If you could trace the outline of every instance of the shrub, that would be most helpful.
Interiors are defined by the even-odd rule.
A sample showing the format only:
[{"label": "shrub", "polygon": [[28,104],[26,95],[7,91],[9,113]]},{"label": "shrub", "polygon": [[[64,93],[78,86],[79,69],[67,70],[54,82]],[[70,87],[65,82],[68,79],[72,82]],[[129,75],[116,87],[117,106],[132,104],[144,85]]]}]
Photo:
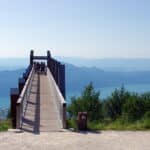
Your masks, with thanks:
[{"label": "shrub", "polygon": [[112,118],[110,119],[114,120],[121,116],[123,111],[122,112],[123,108],[122,110],[124,104],[126,101],[130,96],[129,92],[127,92],[123,86],[119,89],[116,89],[112,94],[111,96],[106,99],[104,109],[105,112],[107,117]]},{"label": "shrub", "polygon": [[99,98],[100,93],[95,91],[92,84],[91,82],[87,87],[86,86],[80,97],[76,98],[77,97],[72,97],[71,99],[71,103],[68,107],[68,112],[70,117],[76,119],[74,118],[78,118],[77,117],[78,112],[87,112],[88,114],[88,119],[91,120],[100,120],[102,117],[102,115],[101,102]]}]

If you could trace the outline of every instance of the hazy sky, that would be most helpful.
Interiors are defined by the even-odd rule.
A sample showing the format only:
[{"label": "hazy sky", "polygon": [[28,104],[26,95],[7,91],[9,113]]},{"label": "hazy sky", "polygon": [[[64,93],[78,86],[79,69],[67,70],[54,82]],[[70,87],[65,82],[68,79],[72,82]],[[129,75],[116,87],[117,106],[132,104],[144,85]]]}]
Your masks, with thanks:
[{"label": "hazy sky", "polygon": [[0,0],[0,57],[28,57],[30,49],[35,49],[36,54],[45,54],[46,50],[50,49],[55,56],[73,56],[93,58],[107,58],[114,57],[133,58],[142,57],[150,58],[150,0]]}]

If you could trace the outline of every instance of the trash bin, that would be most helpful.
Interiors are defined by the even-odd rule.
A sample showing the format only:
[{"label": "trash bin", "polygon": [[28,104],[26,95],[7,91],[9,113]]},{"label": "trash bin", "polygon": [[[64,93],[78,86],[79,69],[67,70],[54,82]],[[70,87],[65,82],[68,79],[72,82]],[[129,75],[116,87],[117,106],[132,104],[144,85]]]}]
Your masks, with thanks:
[{"label": "trash bin", "polygon": [[77,120],[78,130],[84,131],[87,130],[87,112],[78,112],[78,116]]}]

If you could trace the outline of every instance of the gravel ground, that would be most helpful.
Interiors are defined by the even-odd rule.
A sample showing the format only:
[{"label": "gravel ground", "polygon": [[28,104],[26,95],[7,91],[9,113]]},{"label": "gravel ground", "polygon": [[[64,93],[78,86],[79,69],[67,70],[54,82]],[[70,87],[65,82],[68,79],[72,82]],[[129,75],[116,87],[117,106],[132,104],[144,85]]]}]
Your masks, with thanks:
[{"label": "gravel ground", "polygon": [[23,132],[25,133],[4,132],[0,133],[0,150],[64,150],[116,150],[150,150],[150,131],[144,131],[146,132],[140,131],[109,131],[103,131],[99,133],[77,133],[73,132],[68,131],[64,132],[49,132],[41,133],[37,135],[31,133]]}]

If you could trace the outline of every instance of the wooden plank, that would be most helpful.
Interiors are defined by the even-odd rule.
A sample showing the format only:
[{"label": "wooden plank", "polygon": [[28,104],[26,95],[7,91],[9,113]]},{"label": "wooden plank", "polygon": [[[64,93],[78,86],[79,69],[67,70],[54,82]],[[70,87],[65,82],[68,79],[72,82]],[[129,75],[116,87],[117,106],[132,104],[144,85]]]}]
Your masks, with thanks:
[{"label": "wooden plank", "polygon": [[55,89],[52,89],[53,87],[49,81],[48,76],[46,75],[39,75],[35,74],[33,82],[31,91],[30,98],[28,101],[24,117],[23,116],[23,121],[22,128],[23,130],[35,133],[45,132],[52,131],[60,131],[62,127],[58,112],[55,101],[56,98],[53,91]]}]

